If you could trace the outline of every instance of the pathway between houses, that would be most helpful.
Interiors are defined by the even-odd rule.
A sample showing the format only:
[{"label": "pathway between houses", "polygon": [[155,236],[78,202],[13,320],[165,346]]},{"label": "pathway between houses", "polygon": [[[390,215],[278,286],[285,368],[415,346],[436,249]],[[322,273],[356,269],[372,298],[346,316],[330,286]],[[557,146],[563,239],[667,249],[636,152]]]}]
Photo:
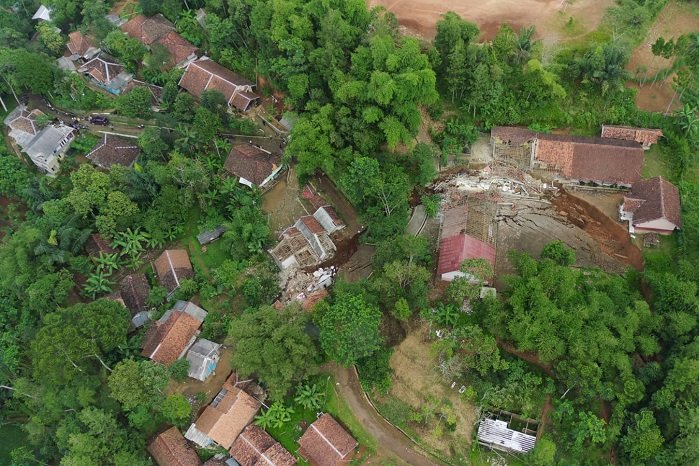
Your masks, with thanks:
[{"label": "pathway between houses", "polygon": [[414,466],[433,466],[442,464],[436,460],[428,457],[417,451],[413,442],[379,415],[367,399],[364,393],[354,370],[342,367],[335,363],[331,363],[326,366],[332,373],[337,383],[336,388],[344,401],[348,404],[354,415],[370,435],[374,437],[383,452],[391,453],[407,464]]}]

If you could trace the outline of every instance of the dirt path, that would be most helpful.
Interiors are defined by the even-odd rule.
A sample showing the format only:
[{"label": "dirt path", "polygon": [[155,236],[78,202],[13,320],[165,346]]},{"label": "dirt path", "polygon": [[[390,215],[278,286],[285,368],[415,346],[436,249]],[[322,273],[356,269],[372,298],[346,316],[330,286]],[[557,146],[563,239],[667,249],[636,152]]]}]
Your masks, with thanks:
[{"label": "dirt path", "polygon": [[328,365],[338,385],[336,387],[340,395],[349,406],[355,416],[369,434],[373,436],[383,451],[392,453],[404,462],[413,466],[425,466],[443,464],[416,451],[414,444],[399,431],[382,418],[373,408],[366,398],[354,370],[345,368],[333,363]]}]

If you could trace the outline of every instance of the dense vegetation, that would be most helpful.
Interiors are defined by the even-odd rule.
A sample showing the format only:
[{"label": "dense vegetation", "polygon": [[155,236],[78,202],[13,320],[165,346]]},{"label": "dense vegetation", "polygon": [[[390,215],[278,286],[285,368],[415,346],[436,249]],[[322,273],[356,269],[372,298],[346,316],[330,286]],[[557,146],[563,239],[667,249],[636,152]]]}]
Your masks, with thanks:
[{"label": "dense vegetation", "polygon": [[[458,375],[471,381],[464,397],[481,404],[537,417],[546,394],[555,399],[549,431],[530,458],[534,464],[606,464],[612,449],[619,464],[695,464],[699,459],[699,178],[695,156],[699,146],[699,50],[697,33],[654,44],[653,53],[671,59],[681,111],[668,116],[639,112],[625,83],[629,52],[666,2],[623,0],[609,12],[606,25],[586,42],[545,56],[532,28],[513,31],[505,26],[489,43],[478,43],[479,29],[450,12],[439,23],[433,44],[400,35],[395,18],[381,9],[368,11],[363,0],[300,1],[238,0],[139,1],[145,14],[161,12],[175,23],[179,32],[217,61],[248,76],[262,75],[299,116],[286,151],[302,180],[322,169],[360,211],[369,241],[378,244],[370,280],[357,283],[340,283],[311,316],[293,307],[279,312],[269,306],[278,294],[276,272],[264,252],[271,238],[259,194],[220,174],[230,144],[218,132],[249,133],[251,124],[228,114],[220,93],[206,93],[199,103],[177,89],[178,71],[162,71],[163,51],[151,50],[117,32],[104,17],[112,2],[100,0],[51,0],[55,29],[39,25],[40,40],[31,41],[35,29],[30,19],[39,2],[0,0],[0,97],[11,107],[21,95],[40,95],[62,108],[87,111],[114,107],[121,116],[151,118],[150,97],[140,89],[114,99],[90,89],[80,77],[59,72],[52,59],[62,54],[66,33],[79,29],[94,36],[140,78],[163,86],[161,122],[177,129],[171,132],[147,128],[138,139],[143,154],[135,169],[114,169],[106,174],[86,164],[67,168],[56,180],[39,176],[6,149],[0,147],[0,196],[12,201],[2,214],[11,222],[0,246],[0,421],[22,423],[28,443],[12,452],[12,463],[148,465],[144,443],[163,423],[184,426],[194,410],[182,395],[162,396],[170,378],[181,378],[182,366],[166,368],[139,357],[140,333],[128,336],[128,313],[105,297],[123,271],[143,270],[148,255],[167,245],[185,244],[198,230],[224,224],[227,228],[214,265],[195,262],[195,279],[182,282],[177,298],[197,296],[210,312],[203,335],[236,347],[233,363],[243,376],[256,375],[275,401],[259,421],[272,427],[290,414],[284,403],[319,406],[313,384],[298,384],[314,374],[323,357],[358,366],[366,389],[387,392],[391,382],[389,362],[392,340],[381,325],[421,319],[450,331],[435,347],[445,380]],[[424,239],[404,236],[411,195],[425,195],[423,187],[435,177],[434,159],[461,152],[478,134],[496,124],[522,124],[540,130],[568,126],[581,133],[595,132],[601,122],[661,127],[666,134],[661,148],[683,200],[683,230],[660,251],[647,256],[645,272],[620,275],[571,268],[575,257],[558,243],[547,247],[540,260],[515,253],[510,257],[517,270],[500,298],[475,302],[472,315],[459,312],[465,298],[476,300],[477,289],[457,279],[440,298],[429,302],[432,256]],[[88,259],[82,251],[89,236],[97,231],[118,247],[118,255]],[[431,134],[436,145],[414,143],[425,112],[445,124]],[[162,313],[166,308],[164,288],[154,287],[148,302]],[[481,263],[467,263],[470,272],[487,279],[494,273]],[[206,8],[205,28],[195,21],[194,8]],[[83,138],[73,151],[83,153],[92,145]],[[616,26],[630,32],[619,38],[609,32]]]}]

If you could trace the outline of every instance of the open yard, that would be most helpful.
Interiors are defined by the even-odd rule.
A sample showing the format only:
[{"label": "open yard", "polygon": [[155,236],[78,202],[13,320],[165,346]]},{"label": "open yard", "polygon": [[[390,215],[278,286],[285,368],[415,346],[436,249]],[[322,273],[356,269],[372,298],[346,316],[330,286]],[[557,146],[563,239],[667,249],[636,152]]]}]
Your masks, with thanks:
[{"label": "open yard", "polygon": [[537,29],[537,36],[549,45],[570,37],[564,29],[570,17],[574,18],[575,30],[576,35],[584,34],[597,28],[607,8],[613,4],[613,0],[448,0],[367,0],[370,7],[380,5],[385,7],[396,15],[400,24],[412,32],[429,39],[434,37],[436,23],[445,12],[454,11],[462,17],[478,25],[482,32],[482,39],[488,40],[493,38],[502,24],[509,24],[516,30],[524,26],[534,25]]},{"label": "open yard", "polygon": [[[425,328],[418,328],[409,333],[405,339],[396,347],[390,363],[394,373],[393,385],[388,395],[377,397],[377,405],[383,415],[441,458],[448,458],[456,464],[466,464],[474,427],[477,420],[476,408],[459,394],[460,381],[452,388],[451,383],[441,379],[436,370],[438,364],[431,350],[431,343],[425,339],[427,331]],[[452,431],[444,422],[449,419],[453,420],[455,426]]]},{"label": "open yard", "polygon": [[674,92],[672,88],[673,74],[664,79],[661,75],[654,81],[656,74],[671,66],[672,61],[653,55],[651,48],[652,44],[660,37],[668,40],[689,32],[699,30],[699,7],[696,3],[677,0],[670,0],[661,12],[645,38],[633,52],[627,68],[641,82],[637,83],[630,83],[629,86],[638,89],[636,100],[637,106],[643,110],[662,112],[671,111],[679,107],[679,99],[673,99]]}]

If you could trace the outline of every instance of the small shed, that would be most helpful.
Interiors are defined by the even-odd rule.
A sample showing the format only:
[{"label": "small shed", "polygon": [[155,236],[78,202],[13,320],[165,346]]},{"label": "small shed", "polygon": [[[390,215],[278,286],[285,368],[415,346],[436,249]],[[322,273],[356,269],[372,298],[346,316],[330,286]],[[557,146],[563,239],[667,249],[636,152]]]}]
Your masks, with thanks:
[{"label": "small shed", "polygon": [[197,235],[197,239],[200,245],[204,245],[212,243],[218,239],[227,231],[225,227],[219,226],[212,230],[205,231]]},{"label": "small shed", "polygon": [[320,206],[313,215],[313,216],[323,227],[329,234],[331,234],[345,227],[344,222],[340,219],[332,205]]},{"label": "small shed", "polygon": [[[527,453],[534,448],[536,441],[536,429],[538,422],[534,420],[523,418],[515,414],[503,411],[495,413],[488,413],[480,420],[477,435],[478,441],[480,445],[501,451],[512,453]],[[522,425],[521,429],[517,430],[512,428],[513,420]]]},{"label": "small shed", "polygon": [[222,345],[200,337],[189,350],[186,356],[189,366],[188,376],[201,381],[205,381],[214,371],[220,357],[220,349]]}]

